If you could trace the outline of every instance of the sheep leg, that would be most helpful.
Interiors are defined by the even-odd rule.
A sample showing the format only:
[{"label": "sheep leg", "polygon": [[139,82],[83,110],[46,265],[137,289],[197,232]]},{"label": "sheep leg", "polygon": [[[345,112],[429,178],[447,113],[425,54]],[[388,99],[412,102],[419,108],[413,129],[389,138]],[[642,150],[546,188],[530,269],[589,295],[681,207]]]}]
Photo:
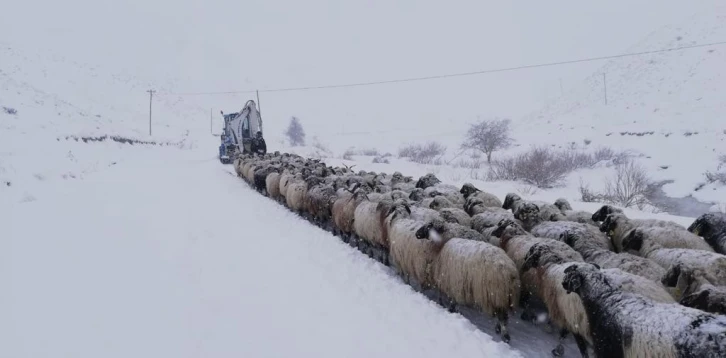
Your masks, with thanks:
[{"label": "sheep leg", "polygon": [[507,311],[503,310],[499,310],[496,314],[497,318],[497,323],[495,327],[495,331],[497,334],[501,334],[503,342],[508,343],[510,342],[511,338],[508,331],[507,324],[508,319],[508,315]]},{"label": "sheep leg", "polygon": [[565,329],[561,329],[560,331],[558,344],[555,349],[552,350],[552,354],[556,357],[560,357],[564,355],[564,346],[561,342],[567,337],[568,333],[569,332]]},{"label": "sheep leg", "polygon": [[587,358],[589,357],[588,350],[588,345],[586,340],[581,335],[577,334],[573,334],[574,337],[579,350],[583,358]]}]

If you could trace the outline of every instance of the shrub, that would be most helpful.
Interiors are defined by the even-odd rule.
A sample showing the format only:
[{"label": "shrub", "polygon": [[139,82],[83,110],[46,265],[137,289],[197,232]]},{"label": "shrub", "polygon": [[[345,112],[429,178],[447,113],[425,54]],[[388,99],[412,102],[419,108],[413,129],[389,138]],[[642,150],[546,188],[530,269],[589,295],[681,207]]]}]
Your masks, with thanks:
[{"label": "shrub", "polygon": [[461,146],[466,149],[474,149],[486,154],[488,163],[491,163],[491,159],[493,152],[510,147],[513,141],[509,133],[509,126],[510,120],[506,119],[499,119],[490,121],[484,120],[471,125],[467,132],[465,139]]},{"label": "shrub", "polygon": [[570,161],[566,159],[564,155],[548,147],[535,147],[526,152],[519,155],[501,160],[494,161],[491,166],[488,176],[489,180],[520,180],[540,188],[550,188],[554,186],[562,184],[567,174],[572,171],[572,165]]},{"label": "shrub", "polygon": [[428,164],[441,165],[442,161],[441,157],[445,154],[447,148],[434,140],[423,145],[418,144],[408,145],[400,148],[398,154],[399,158],[407,158],[413,162],[421,164]]},{"label": "shrub", "polygon": [[361,154],[365,156],[379,156],[379,151],[378,153],[377,149],[364,149],[360,151]]},{"label": "shrub", "polygon": [[377,156],[373,158],[372,163],[389,164],[390,164],[390,161],[383,157]]},{"label": "shrub", "polygon": [[648,176],[645,168],[633,161],[628,161],[615,165],[615,175],[605,181],[606,187],[604,195],[605,200],[614,204],[628,208],[636,205],[642,207],[647,201],[652,182]]},{"label": "shrub", "polygon": [[717,167],[717,171],[713,172],[709,171],[704,174],[706,178],[709,183],[715,183],[717,182],[722,184],[726,184],[726,171],[721,170],[726,168],[726,154],[719,156],[719,163]]},{"label": "shrub", "polygon": [[11,115],[15,115],[17,114],[17,110],[13,108],[3,106],[2,108],[5,113]]},{"label": "shrub", "polygon": [[329,149],[329,148],[322,143],[321,143],[317,137],[313,137],[313,141],[312,146],[314,149],[310,156],[314,158],[315,159],[322,160],[323,158],[327,158],[331,157],[333,153]]}]

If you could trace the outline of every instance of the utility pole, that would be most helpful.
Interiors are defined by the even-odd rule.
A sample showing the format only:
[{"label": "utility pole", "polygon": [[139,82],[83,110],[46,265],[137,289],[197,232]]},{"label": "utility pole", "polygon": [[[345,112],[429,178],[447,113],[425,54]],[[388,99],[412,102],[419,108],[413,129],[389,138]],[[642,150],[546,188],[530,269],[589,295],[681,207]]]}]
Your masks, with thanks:
[{"label": "utility pole", "polygon": [[151,89],[146,92],[148,92],[150,96],[149,111],[149,136],[153,135],[152,134],[152,104],[153,94],[157,92],[156,91],[152,89]]},{"label": "utility pole", "polygon": [[564,96],[564,91],[563,87],[562,80],[563,79],[559,78],[559,83],[561,91],[561,96]]},{"label": "utility pole", "polygon": [[606,73],[603,73],[603,77],[604,95],[604,100],[606,106],[608,104],[607,91]]},{"label": "utility pole", "polygon": [[259,94],[259,90],[256,90],[257,102],[258,108],[258,112],[260,119],[260,130],[262,133],[263,129],[262,127],[261,112],[261,107]]}]

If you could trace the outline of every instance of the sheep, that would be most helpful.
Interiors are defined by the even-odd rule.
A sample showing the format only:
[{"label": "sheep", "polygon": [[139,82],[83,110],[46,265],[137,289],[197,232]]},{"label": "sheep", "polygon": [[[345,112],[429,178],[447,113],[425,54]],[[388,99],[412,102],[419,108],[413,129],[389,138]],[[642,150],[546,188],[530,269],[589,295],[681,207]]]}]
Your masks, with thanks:
[{"label": "sheep", "polygon": [[580,254],[586,262],[597,265],[603,269],[616,268],[629,273],[643,277],[658,283],[666,273],[665,269],[653,261],[645,258],[627,253],[616,253],[602,247],[600,244],[573,232],[564,232],[562,240]]},{"label": "sheep", "polygon": [[269,196],[276,201],[280,200],[281,195],[280,194],[280,179],[281,175],[278,171],[274,171],[267,176],[266,181],[266,190]]},{"label": "sheep", "polygon": [[279,185],[280,189],[280,193],[281,199],[282,199],[286,198],[287,194],[287,190],[289,186],[292,182],[294,177],[293,173],[287,170],[285,170],[280,176],[280,183]]},{"label": "sheep", "polygon": [[616,212],[608,215],[604,220],[600,226],[600,231],[606,233],[611,239],[614,247],[617,252],[623,251],[622,242],[631,229],[638,227],[660,227],[669,228],[672,230],[681,230],[685,231],[685,228],[677,224],[670,222],[655,220],[637,220],[627,218],[624,214]]},{"label": "sheep", "polygon": [[332,210],[334,223],[338,230],[345,234],[351,234],[354,230],[354,214],[357,207],[360,203],[367,199],[366,193],[363,189],[359,189],[360,184],[355,184],[348,194],[345,194],[338,197],[334,203]]},{"label": "sheep", "polygon": [[416,237],[416,233],[425,223],[410,219],[411,207],[403,202],[398,202],[389,209],[385,222],[388,231],[390,248],[390,261],[405,280],[409,283],[413,278],[424,290],[434,286],[432,265],[443,243],[437,235],[433,232],[434,240],[421,240]]},{"label": "sheep", "polygon": [[409,194],[409,198],[411,201],[418,202],[424,200],[424,190],[420,188],[414,188]]},{"label": "sheep", "polygon": [[447,222],[459,224],[463,226],[470,227],[471,225],[472,219],[466,212],[461,209],[455,208],[443,208],[438,211],[442,218]]},{"label": "sheep", "polygon": [[635,250],[641,256],[652,260],[668,270],[671,266],[681,264],[685,268],[702,270],[705,278],[713,284],[719,286],[726,286],[726,256],[717,253],[700,250],[683,249],[679,248],[673,249],[663,248],[662,245],[651,238],[646,236],[634,236],[627,236],[623,242],[623,250]]},{"label": "sheep", "polygon": [[[537,285],[538,280],[534,272],[522,272],[522,267],[526,256],[532,246],[539,243],[549,246],[560,252],[567,261],[583,261],[582,257],[571,248],[562,242],[550,239],[536,238],[527,232],[513,221],[504,219],[490,235],[499,239],[500,246],[514,262],[517,268],[520,272],[520,279],[522,287],[522,306],[525,311],[521,318],[525,320],[531,320],[534,315],[532,312],[535,304],[531,299],[532,295],[538,292]],[[495,240],[493,237],[490,242]]]},{"label": "sheep", "polygon": [[305,202],[305,208],[320,225],[326,227],[331,223],[330,221],[332,217],[332,205],[336,198],[337,192],[334,183],[325,183],[312,186],[310,182],[308,182],[308,187],[309,187]]},{"label": "sheep", "polygon": [[561,285],[565,269],[574,262],[546,244],[534,242],[528,249],[521,266],[520,271],[523,275],[531,269],[537,268],[533,275],[535,293],[543,300],[547,308],[550,321],[560,328],[560,341],[552,352],[553,356],[562,356],[564,352],[564,347],[561,342],[566,337],[568,332],[572,333],[582,356],[587,357],[587,343],[592,343],[587,316],[585,309],[579,297],[572,295],[567,295]]},{"label": "sheep", "polygon": [[[517,222],[512,213],[500,208],[486,207],[486,210],[471,217],[471,228],[481,233],[485,229],[496,226],[503,220],[506,219]],[[517,224],[521,226],[521,223],[517,223]]]},{"label": "sheep", "polygon": [[454,238],[459,238],[477,241],[488,241],[482,234],[467,227],[454,223],[446,222],[441,219],[436,219],[428,222],[419,229],[416,234],[417,238],[422,239],[427,238],[427,236],[431,230],[435,230],[445,241]]},{"label": "sheep", "polygon": [[308,187],[306,182],[303,178],[302,174],[298,173],[295,176],[288,185],[285,196],[287,205],[289,209],[296,213],[300,213],[303,208],[303,204],[306,196]]},{"label": "sheep", "polygon": [[718,213],[706,213],[697,218],[686,230],[704,238],[709,245],[713,248],[715,252],[726,255],[726,215]]},{"label": "sheep", "polygon": [[421,177],[416,183],[415,188],[420,188],[425,190],[425,189],[433,186],[442,182],[433,174],[429,173]]},{"label": "sheep", "polygon": [[564,240],[563,234],[568,233],[585,238],[602,249],[608,250],[612,250],[612,245],[608,237],[601,232],[595,227],[590,225],[573,222],[559,221],[555,222],[543,222],[533,227],[530,231],[532,235],[539,237],[548,238],[558,240]]},{"label": "sheep", "polygon": [[[385,200],[375,201],[366,200],[360,203],[355,210],[353,223],[356,234],[368,242],[383,248],[389,248],[388,235],[388,229],[385,225],[384,221],[390,209],[396,206],[399,201],[395,202],[388,198],[383,199]],[[411,208],[407,206],[409,213]]]},{"label": "sheep", "polygon": [[269,174],[277,171],[278,169],[276,166],[263,166],[254,171],[253,178],[253,185],[256,190],[263,192],[263,191],[269,195],[266,191],[266,179]]},{"label": "sheep", "polygon": [[717,314],[726,314],[726,287],[713,285],[705,279],[702,271],[685,268],[683,265],[673,265],[663,277],[662,282],[665,286],[675,287],[679,303],[685,306]]},{"label": "sheep", "polygon": [[580,297],[586,309],[593,339],[593,347],[597,357],[726,357],[726,316],[718,316],[675,304],[656,302],[641,295],[622,291],[601,271],[592,265],[572,265],[565,269],[561,284],[568,294],[573,293]]},{"label": "sheep", "polygon": [[480,199],[482,204],[486,206],[493,207],[502,207],[503,204],[499,198],[494,195],[480,190],[470,183],[465,183],[460,190],[460,192],[467,201],[471,198],[475,198]]},{"label": "sheep", "polygon": [[518,194],[510,193],[506,195],[502,208],[510,209],[514,214],[524,206],[531,208],[535,206],[538,210],[537,212],[542,221],[548,221],[555,220],[563,214],[557,206],[539,201],[524,201]]},{"label": "sheep", "polygon": [[424,197],[435,197],[440,196],[444,197],[453,205],[458,207],[463,208],[466,201],[463,196],[456,187],[452,185],[442,184],[436,184],[436,185],[428,187],[424,189]]},{"label": "sheep", "polygon": [[561,212],[572,211],[573,209],[569,201],[564,198],[558,198],[554,203],[554,204]]},{"label": "sheep", "polygon": [[445,243],[436,257],[433,269],[436,287],[457,304],[476,307],[497,318],[496,332],[501,335],[504,342],[510,342],[510,337],[507,327],[508,313],[516,307],[519,301],[521,286],[518,272],[513,262],[502,249],[483,242],[479,242],[458,238],[453,238]]},{"label": "sheep", "polygon": [[589,212],[573,210],[572,206],[565,198],[560,198],[555,201],[554,205],[561,211],[562,215],[560,216],[555,216],[555,219],[559,221],[569,221],[592,225],[597,227],[598,223],[592,219],[592,216]]},{"label": "sheep", "polygon": [[679,248],[714,252],[710,245],[702,238],[684,230],[680,231],[657,227],[636,227],[625,234],[629,237],[634,236],[642,237],[641,236],[650,238],[658,243],[664,248]]}]

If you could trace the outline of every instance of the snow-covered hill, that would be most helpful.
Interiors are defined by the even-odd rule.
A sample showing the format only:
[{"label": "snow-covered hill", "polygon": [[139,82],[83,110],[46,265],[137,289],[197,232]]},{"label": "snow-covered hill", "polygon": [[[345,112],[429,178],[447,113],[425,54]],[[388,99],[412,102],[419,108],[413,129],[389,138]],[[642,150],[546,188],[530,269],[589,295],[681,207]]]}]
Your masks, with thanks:
[{"label": "snow-covered hill", "polygon": [[[540,111],[515,122],[515,129],[523,143],[552,143],[554,138],[562,142],[575,142],[581,145],[585,139],[592,141],[593,147],[602,145],[637,151],[655,178],[676,181],[663,188],[669,195],[680,197],[692,194],[701,200],[726,202],[726,188],[712,185],[699,187],[705,180],[703,172],[716,169],[718,156],[726,153],[726,104],[722,95],[726,90],[726,45],[715,46],[629,57],[612,60],[563,97],[549,104]],[[627,52],[641,52],[726,41],[726,6],[721,5],[674,24],[659,28],[630,48]],[[605,105],[604,73],[607,81],[607,101]]]}]

